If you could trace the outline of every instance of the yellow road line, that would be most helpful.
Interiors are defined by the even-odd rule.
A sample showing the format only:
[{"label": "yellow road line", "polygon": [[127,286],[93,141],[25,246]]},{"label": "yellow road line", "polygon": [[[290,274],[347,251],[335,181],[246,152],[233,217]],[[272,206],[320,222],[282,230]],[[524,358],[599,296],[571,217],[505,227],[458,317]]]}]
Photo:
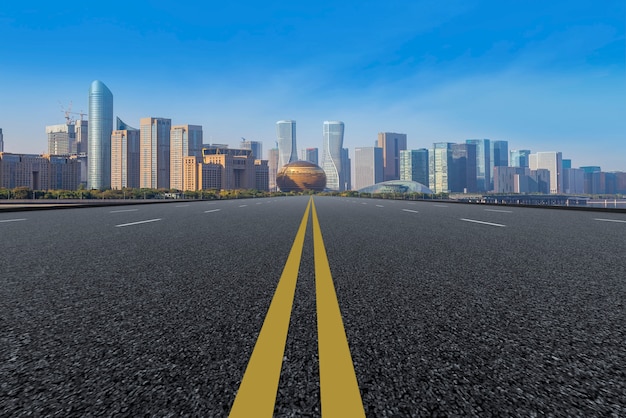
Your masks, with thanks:
[{"label": "yellow road line", "polygon": [[321,407],[322,417],[365,417],[362,401],[337,298],[327,256],[314,203],[312,203],[312,213],[316,291],[319,359],[320,377]]},{"label": "yellow road line", "polygon": [[301,222],[271,303],[248,364],[230,413],[229,417],[272,417],[273,415],[291,314],[299,268],[312,199],[310,199]]}]

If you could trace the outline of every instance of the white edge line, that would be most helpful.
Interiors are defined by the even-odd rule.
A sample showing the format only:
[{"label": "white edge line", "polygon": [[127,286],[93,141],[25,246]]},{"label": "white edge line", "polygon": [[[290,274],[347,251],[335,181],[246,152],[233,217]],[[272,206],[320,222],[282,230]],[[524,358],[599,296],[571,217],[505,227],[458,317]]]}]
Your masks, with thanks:
[{"label": "white edge line", "polygon": [[506,225],[494,223],[487,222],[476,220],[462,218],[459,220],[463,221],[481,224],[500,227],[505,227]]},{"label": "white edge line", "polygon": [[204,213],[208,213],[220,211],[222,209],[214,209],[210,210],[204,211]]},{"label": "white edge line", "polygon": [[419,213],[418,211],[409,209],[402,209],[402,211],[414,213]]},{"label": "white edge line", "polygon": [[438,205],[436,204],[432,206],[437,207],[446,208],[449,206],[445,205]]},{"label": "white edge line", "polygon": [[385,206],[381,205],[376,205],[376,207],[381,207],[381,208]]},{"label": "white edge line", "polygon": [[176,207],[189,207],[189,205],[176,205]]},{"label": "white edge line", "polygon": [[620,220],[610,219],[594,218],[594,220],[599,221],[608,222],[625,223],[626,223],[626,220]]},{"label": "white edge line", "polygon": [[111,211],[108,213],[114,213],[131,212],[138,211],[138,209],[128,209],[124,210],[117,210]]},{"label": "white edge line", "polygon": [[25,218],[21,218],[17,219],[12,219],[4,220],[0,220],[0,223],[5,223],[12,222],[23,221],[28,220]]},{"label": "white edge line", "polygon": [[242,207],[246,207],[249,205],[240,205],[239,207],[241,208]]},{"label": "white edge line", "polygon": [[141,224],[159,221],[163,220],[160,218],[156,218],[158,219],[154,219],[141,221],[129,223],[117,225],[114,226],[116,227],[123,227]]},{"label": "white edge line", "polygon": [[490,212],[507,213],[511,213],[514,211],[504,210],[488,209],[483,209],[486,211]]}]

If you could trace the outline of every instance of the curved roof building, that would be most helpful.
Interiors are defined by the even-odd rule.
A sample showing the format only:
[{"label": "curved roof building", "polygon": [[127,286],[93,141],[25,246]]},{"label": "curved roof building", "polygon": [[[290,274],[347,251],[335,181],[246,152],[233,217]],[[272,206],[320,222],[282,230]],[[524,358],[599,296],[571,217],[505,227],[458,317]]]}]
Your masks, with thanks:
[{"label": "curved roof building", "polygon": [[413,181],[393,180],[379,183],[357,190],[361,193],[416,193],[433,194],[433,192],[427,187],[420,183]]},{"label": "curved roof building", "polygon": [[296,122],[292,120],[281,120],[276,123],[277,139],[279,153],[278,160],[278,169],[282,168],[285,165],[297,161],[296,134]]},{"label": "curved roof building", "polygon": [[340,121],[324,121],[323,126],[322,166],[327,178],[327,189],[335,191],[343,191],[343,186],[341,181],[342,177],[342,163],[341,152],[343,145],[344,127],[344,123]]},{"label": "curved roof building", "polygon": [[110,90],[100,81],[97,80],[92,82],[89,91],[88,143],[88,189],[99,189],[110,187],[111,183],[111,137],[113,129],[113,96]]},{"label": "curved roof building", "polygon": [[307,161],[296,161],[282,167],[278,172],[276,178],[276,182],[280,190],[284,192],[312,190],[317,191],[323,191],[326,186],[326,176],[323,170],[315,164]]}]

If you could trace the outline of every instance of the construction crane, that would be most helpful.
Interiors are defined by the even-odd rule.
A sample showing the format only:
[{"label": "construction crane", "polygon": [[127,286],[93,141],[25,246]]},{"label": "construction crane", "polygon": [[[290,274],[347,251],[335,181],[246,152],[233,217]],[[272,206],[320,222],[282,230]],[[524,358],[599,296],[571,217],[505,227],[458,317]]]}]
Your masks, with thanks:
[{"label": "construction crane", "polygon": [[69,105],[65,109],[63,105],[59,100],[60,107],[61,105],[61,110],[64,114],[66,122],[68,126],[77,120],[73,119],[70,115],[78,115],[80,116],[80,120],[83,121],[83,117],[88,115],[82,111],[78,112],[72,112],[72,102],[70,101]]}]

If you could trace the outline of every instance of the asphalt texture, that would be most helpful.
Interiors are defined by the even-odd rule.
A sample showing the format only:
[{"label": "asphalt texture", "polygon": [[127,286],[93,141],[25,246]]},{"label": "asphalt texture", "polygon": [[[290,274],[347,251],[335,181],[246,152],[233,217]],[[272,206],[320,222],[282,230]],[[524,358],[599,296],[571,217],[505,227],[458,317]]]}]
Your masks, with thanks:
[{"label": "asphalt texture", "polygon": [[[626,214],[380,200],[318,197],[314,198],[366,414],[373,417],[472,416],[626,416]],[[0,213],[0,416],[227,416],[309,198],[291,197],[137,206]],[[309,221],[275,409],[275,416],[320,416],[312,235]]]}]

